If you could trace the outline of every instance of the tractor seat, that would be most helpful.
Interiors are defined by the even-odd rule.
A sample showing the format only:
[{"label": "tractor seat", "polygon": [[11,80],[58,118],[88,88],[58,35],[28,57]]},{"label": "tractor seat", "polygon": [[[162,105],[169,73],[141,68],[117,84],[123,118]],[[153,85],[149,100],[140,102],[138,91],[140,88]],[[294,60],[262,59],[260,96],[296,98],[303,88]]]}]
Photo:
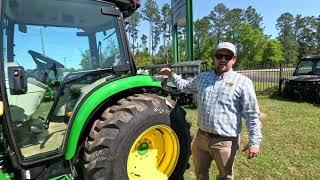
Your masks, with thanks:
[{"label": "tractor seat", "polygon": [[70,87],[70,92],[72,92],[72,93],[80,95],[81,93],[81,88],[87,85],[88,84],[72,84]]}]

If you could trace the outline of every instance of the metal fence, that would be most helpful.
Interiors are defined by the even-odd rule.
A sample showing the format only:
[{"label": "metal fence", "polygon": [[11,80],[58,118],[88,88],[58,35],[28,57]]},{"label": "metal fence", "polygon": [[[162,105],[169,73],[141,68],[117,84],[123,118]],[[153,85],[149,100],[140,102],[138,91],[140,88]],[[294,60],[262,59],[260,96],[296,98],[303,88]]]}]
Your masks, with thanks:
[{"label": "metal fence", "polygon": [[279,89],[279,83],[281,78],[290,77],[293,73],[295,68],[292,66],[288,66],[280,65],[276,66],[272,65],[261,65],[249,68],[236,69],[234,70],[248,77],[253,81],[255,90],[257,94],[271,94],[278,91]]},{"label": "metal fence", "polygon": [[[248,77],[253,81],[255,90],[257,94],[271,94],[275,92],[279,91],[280,85],[280,79],[290,77],[292,76],[295,69],[295,67],[291,65],[292,66],[286,65],[258,65],[253,67],[247,68],[235,68],[234,70]],[[169,66],[166,64],[156,64],[158,65],[153,65],[146,67],[140,67],[143,69],[147,69],[149,70],[151,74],[157,74],[159,73],[161,68]]]}]

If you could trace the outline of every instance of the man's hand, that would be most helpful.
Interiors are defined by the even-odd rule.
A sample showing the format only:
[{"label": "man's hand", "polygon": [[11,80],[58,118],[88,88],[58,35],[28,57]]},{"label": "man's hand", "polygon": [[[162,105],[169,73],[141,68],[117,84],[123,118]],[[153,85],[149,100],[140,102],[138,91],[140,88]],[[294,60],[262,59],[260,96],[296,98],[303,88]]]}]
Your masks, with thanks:
[{"label": "man's hand", "polygon": [[163,75],[165,75],[171,77],[173,74],[174,73],[172,69],[168,68],[163,68],[160,70],[160,74]]},{"label": "man's hand", "polygon": [[246,152],[248,156],[248,159],[254,158],[254,157],[258,156],[260,151],[259,148],[253,147],[248,146],[250,145],[246,145],[242,150],[242,152]]}]

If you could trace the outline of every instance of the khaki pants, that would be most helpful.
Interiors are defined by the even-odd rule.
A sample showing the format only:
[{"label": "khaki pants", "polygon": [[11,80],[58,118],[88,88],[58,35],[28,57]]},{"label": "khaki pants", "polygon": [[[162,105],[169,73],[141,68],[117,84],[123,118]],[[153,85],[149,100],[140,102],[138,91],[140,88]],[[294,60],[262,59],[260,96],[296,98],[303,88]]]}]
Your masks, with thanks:
[{"label": "khaki pants", "polygon": [[220,137],[203,131],[199,129],[192,145],[192,152],[193,162],[197,179],[198,180],[209,180],[209,173],[208,173],[212,160],[214,160],[219,171],[219,176],[218,174],[217,179],[233,179],[233,165],[235,158],[236,153],[239,148],[239,137]]}]

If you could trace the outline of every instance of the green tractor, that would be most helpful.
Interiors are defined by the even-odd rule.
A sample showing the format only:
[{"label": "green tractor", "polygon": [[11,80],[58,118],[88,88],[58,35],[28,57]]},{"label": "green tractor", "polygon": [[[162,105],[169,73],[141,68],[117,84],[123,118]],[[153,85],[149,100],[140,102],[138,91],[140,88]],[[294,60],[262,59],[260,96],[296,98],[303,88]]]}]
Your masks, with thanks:
[{"label": "green tractor", "polygon": [[161,83],[151,76],[144,74],[138,74],[129,50],[124,24],[124,19],[132,14],[139,6],[138,0],[113,0],[105,1],[83,0],[1,0],[1,64],[0,88],[1,94],[0,113],[1,117],[0,136],[0,179],[107,179],[112,180],[135,179],[139,180],[162,179],[183,179],[183,174],[187,167],[190,154],[190,126],[185,118],[186,112],[163,93]]}]

